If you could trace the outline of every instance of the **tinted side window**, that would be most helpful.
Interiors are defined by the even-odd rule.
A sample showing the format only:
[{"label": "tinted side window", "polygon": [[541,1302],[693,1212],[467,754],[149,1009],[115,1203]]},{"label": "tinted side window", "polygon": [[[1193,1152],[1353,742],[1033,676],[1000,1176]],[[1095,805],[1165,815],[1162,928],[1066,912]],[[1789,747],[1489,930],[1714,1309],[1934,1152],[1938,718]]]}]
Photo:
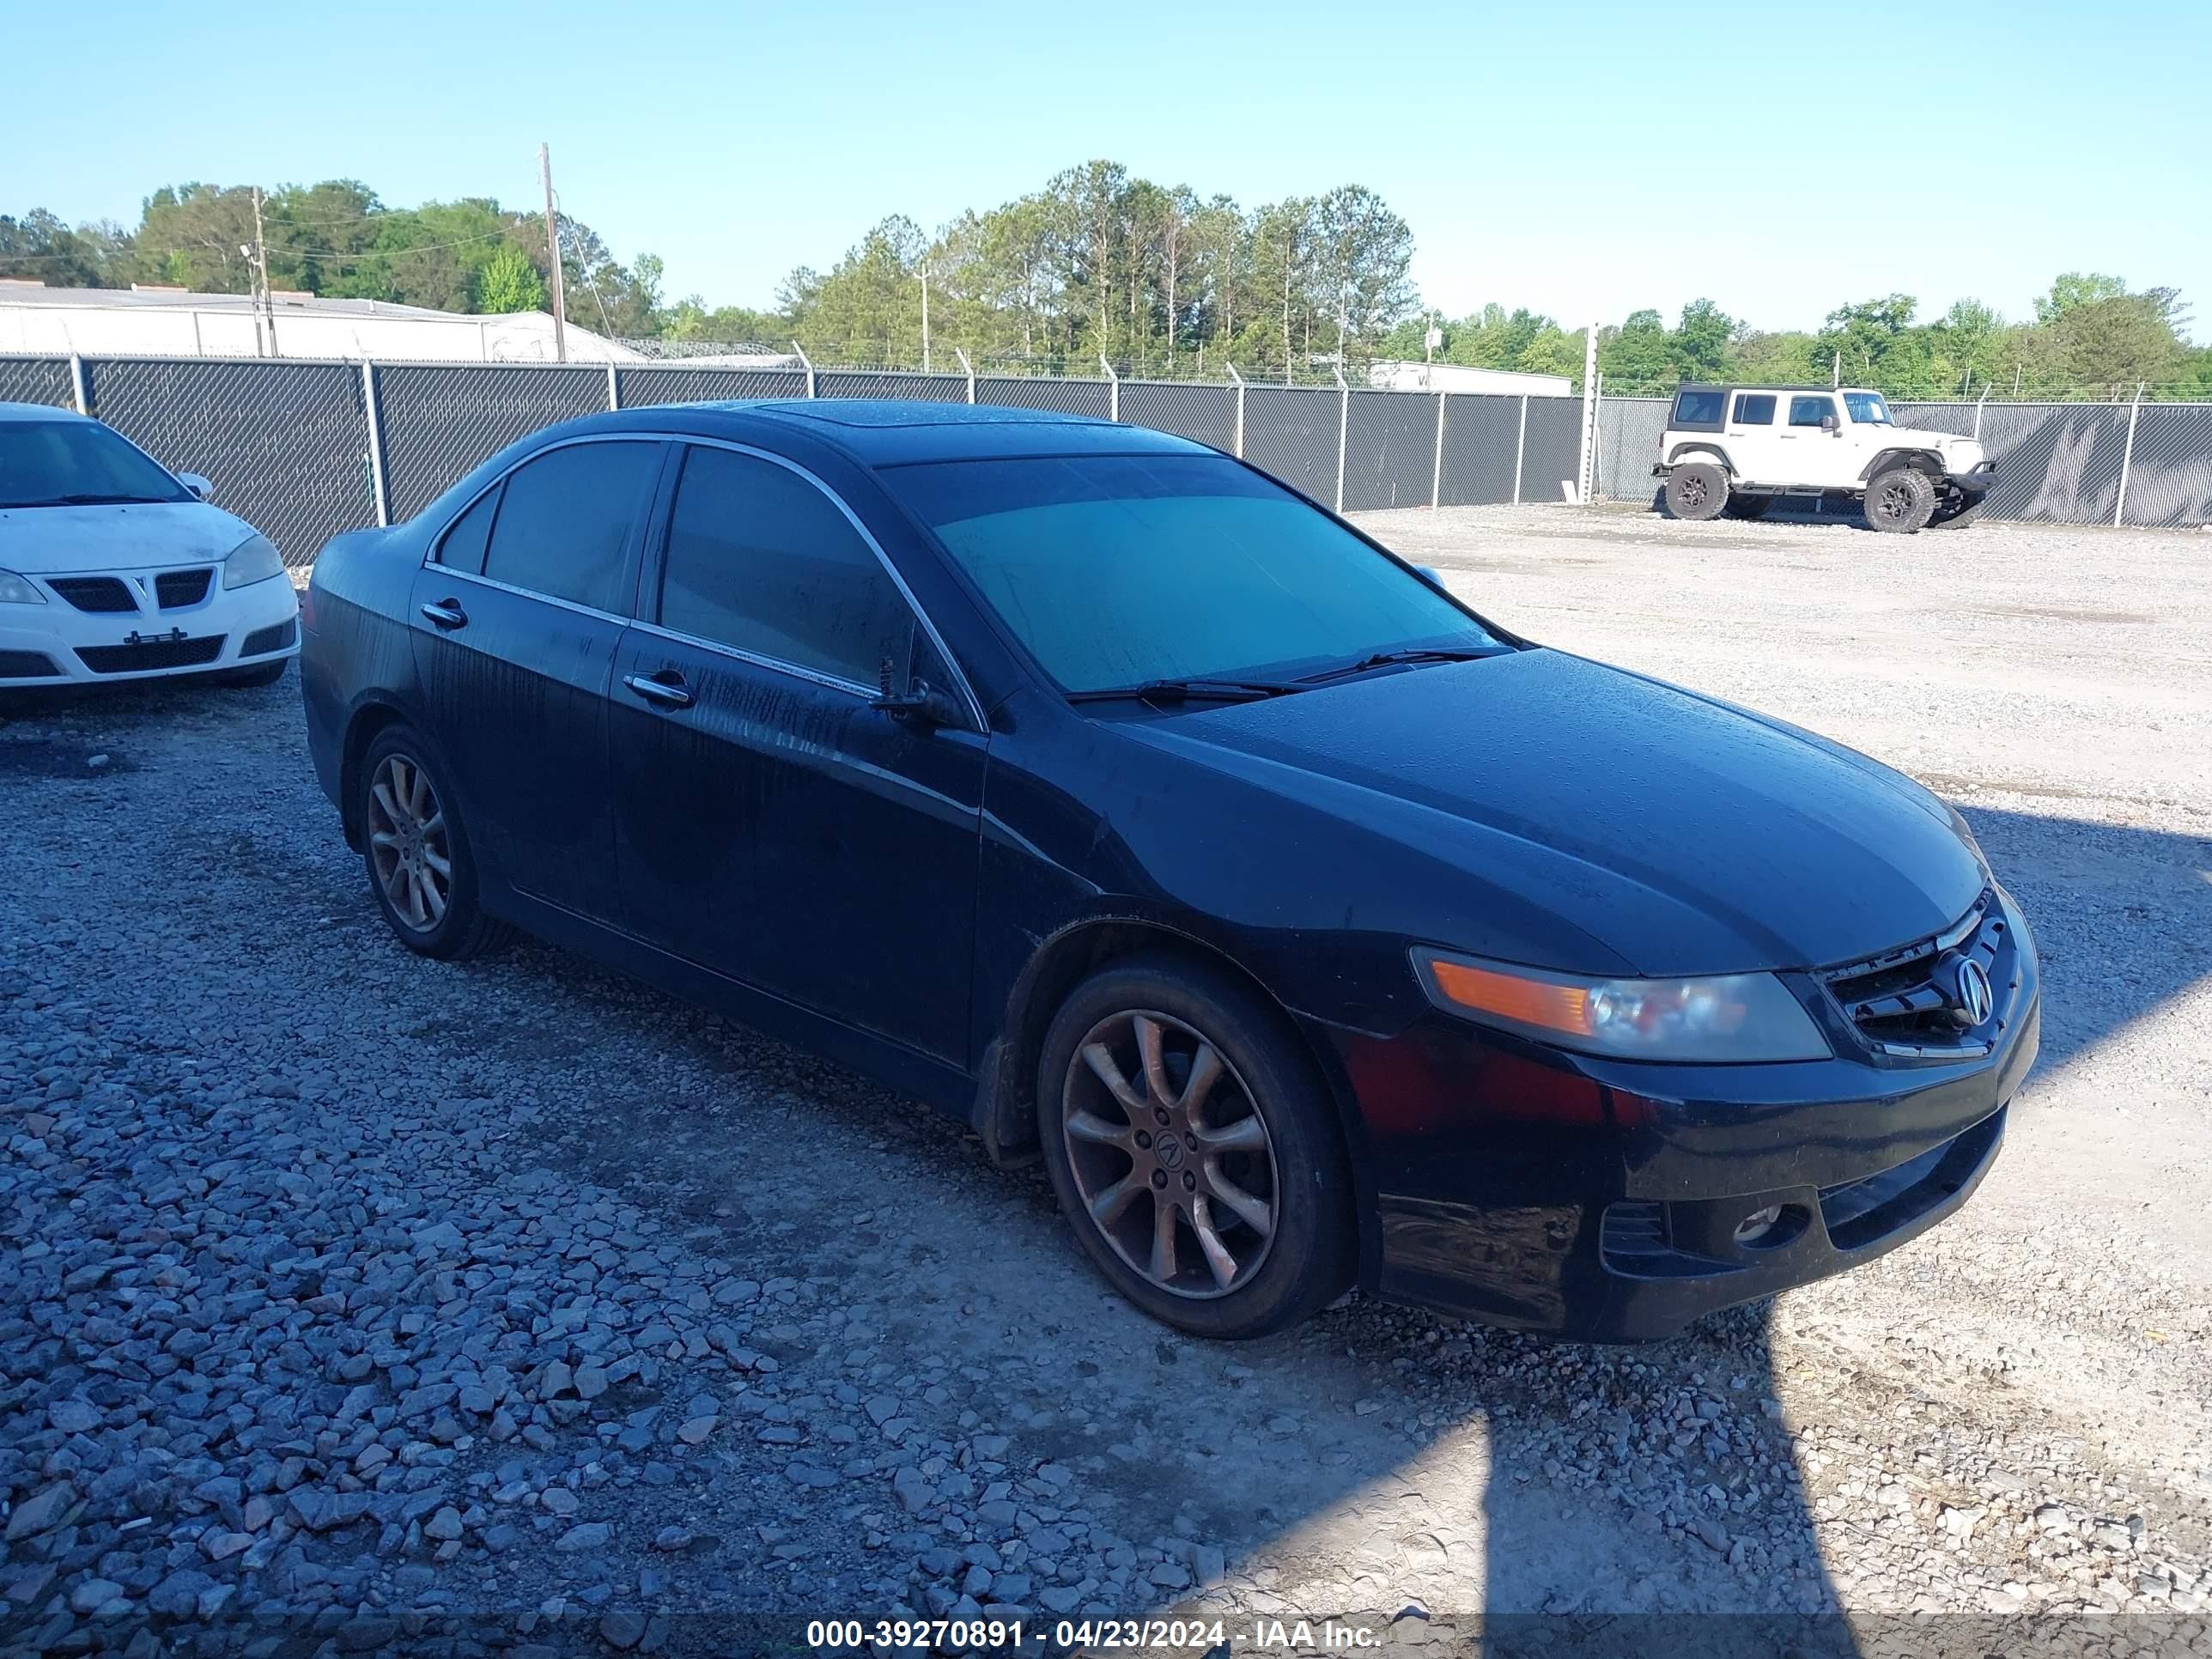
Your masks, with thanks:
[{"label": "tinted side window", "polygon": [[1725,403],[1725,393],[1717,390],[1684,390],[1678,394],[1674,411],[1674,425],[1678,428],[1709,427],[1717,425],[1722,421]]},{"label": "tinted side window", "polygon": [[873,688],[885,657],[903,664],[913,628],[912,611],[866,541],[822,490],[788,469],[752,456],[696,447],[687,454],[669,528],[659,620],[669,629]]},{"label": "tinted side window", "polygon": [[1772,394],[1741,394],[1736,398],[1734,417],[1735,423],[1747,425],[1765,425],[1772,423],[1777,408],[1777,397]]},{"label": "tinted side window", "polygon": [[647,505],[663,453],[656,443],[615,441],[571,444],[528,461],[507,477],[484,562],[485,576],[527,590],[621,615],[629,610],[621,583],[631,535]]},{"label": "tinted side window", "polygon": [[437,550],[438,563],[471,574],[483,574],[487,547],[501,489],[495,485],[457,518],[445,533]]},{"label": "tinted side window", "polygon": [[1823,418],[1835,414],[1833,402],[1826,397],[1795,397],[1790,401],[1789,423],[1792,427],[1820,427]]}]

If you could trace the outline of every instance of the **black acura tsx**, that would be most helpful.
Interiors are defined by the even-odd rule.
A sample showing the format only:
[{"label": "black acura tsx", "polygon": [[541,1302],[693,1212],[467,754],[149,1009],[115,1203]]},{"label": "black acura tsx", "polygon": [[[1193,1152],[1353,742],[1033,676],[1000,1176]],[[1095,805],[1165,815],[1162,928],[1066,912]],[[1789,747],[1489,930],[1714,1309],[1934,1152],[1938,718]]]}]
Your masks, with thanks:
[{"label": "black acura tsx", "polygon": [[1869,1261],[1955,1210],[1990,1168],[2038,1040],[2039,982],[2031,934],[1956,812],[1900,774],[1789,725],[1516,636],[1343,520],[1237,459],[1176,436],[1035,410],[848,400],[649,407],[566,422],[514,443],[402,526],[339,536],[321,552],[302,614],[305,708],[312,757],[393,933],[416,952],[457,961],[523,928],[847,1064],[969,1126],[1001,1163],[1041,1157],[1082,1250],[1117,1290],[1161,1321],[1207,1337],[1252,1337],[1310,1315],[1352,1287],[1498,1324],[1609,1341],[1666,1337],[1698,1316]]}]

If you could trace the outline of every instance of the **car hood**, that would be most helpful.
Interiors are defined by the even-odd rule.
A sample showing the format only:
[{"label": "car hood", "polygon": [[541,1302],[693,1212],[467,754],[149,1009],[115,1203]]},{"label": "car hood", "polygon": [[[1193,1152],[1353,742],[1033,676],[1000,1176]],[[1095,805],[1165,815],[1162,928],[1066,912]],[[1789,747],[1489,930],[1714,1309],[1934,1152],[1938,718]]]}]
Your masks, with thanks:
[{"label": "car hood", "polygon": [[47,574],[162,567],[220,561],[254,532],[252,526],[217,507],[196,501],[0,508],[0,568],[27,574]]},{"label": "car hood", "polygon": [[[1512,959],[1572,970],[1656,975],[1800,968],[1852,960],[1939,931],[1969,908],[1988,877],[1949,810],[1920,785],[1855,752],[1736,707],[1557,651],[1537,649],[1368,678],[1253,704],[1210,709],[1126,728],[1141,739],[1371,830],[1381,856],[1405,859],[1408,874],[1438,873],[1437,942],[1479,949],[1487,915],[1534,908],[1565,926],[1549,933],[1558,942]],[[1474,879],[1419,870],[1425,859]],[[1516,923],[1511,941],[1536,936]]]}]

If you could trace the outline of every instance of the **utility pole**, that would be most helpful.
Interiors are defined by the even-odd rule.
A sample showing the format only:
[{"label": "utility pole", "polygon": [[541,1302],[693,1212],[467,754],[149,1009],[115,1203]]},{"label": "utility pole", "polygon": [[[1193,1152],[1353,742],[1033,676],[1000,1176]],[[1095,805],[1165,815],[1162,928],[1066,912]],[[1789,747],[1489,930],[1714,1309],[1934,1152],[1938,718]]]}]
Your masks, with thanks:
[{"label": "utility pole", "polygon": [[252,190],[252,205],[254,222],[254,260],[257,279],[257,295],[255,302],[257,332],[257,356],[261,355],[263,318],[266,318],[268,356],[280,356],[276,343],[273,307],[267,270],[266,246],[263,222],[263,195],[258,184]]},{"label": "utility pole", "polygon": [[550,277],[554,335],[557,361],[566,363],[565,331],[565,305],[562,263],[559,242],[548,145],[541,142],[539,154]]},{"label": "utility pole", "polygon": [[920,268],[919,277],[921,287],[921,314],[922,368],[924,374],[931,370],[931,354],[928,279],[928,269],[926,263]]}]

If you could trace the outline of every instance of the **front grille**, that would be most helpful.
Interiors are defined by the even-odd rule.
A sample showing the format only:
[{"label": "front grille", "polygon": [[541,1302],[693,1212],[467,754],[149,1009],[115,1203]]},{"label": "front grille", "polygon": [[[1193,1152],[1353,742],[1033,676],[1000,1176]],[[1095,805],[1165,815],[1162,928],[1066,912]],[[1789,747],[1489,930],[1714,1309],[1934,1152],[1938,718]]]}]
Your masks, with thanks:
[{"label": "front grille", "polygon": [[183,667],[210,662],[221,654],[226,635],[198,638],[152,640],[113,646],[77,647],[76,654],[88,668],[97,673],[108,674]]},{"label": "front grille", "polygon": [[296,622],[289,618],[283,623],[256,630],[247,635],[240,646],[240,657],[249,657],[289,647],[296,640]]},{"label": "front grille", "polygon": [[94,613],[134,612],[139,608],[128,586],[121,580],[109,576],[54,578],[46,583],[54,592],[79,611]]},{"label": "front grille", "polygon": [[[1818,976],[1836,999],[1846,1018],[1882,1054],[1907,1057],[1959,1058],[1988,1051],[2005,1001],[2015,952],[2008,924],[1991,890],[1985,890],[1969,911],[1942,933],[1865,959],[1820,970]],[[1962,1019],[1954,990],[1958,967],[1968,959],[1979,963],[1990,983],[1995,1006],[1990,1017],[1975,1024]]]},{"label": "front grille", "polygon": [[163,572],[155,578],[156,598],[161,607],[165,610],[197,605],[204,599],[209,591],[212,570],[204,569]]},{"label": "front grille", "polygon": [[0,679],[47,678],[60,677],[61,672],[51,659],[42,653],[29,651],[0,650]]}]

